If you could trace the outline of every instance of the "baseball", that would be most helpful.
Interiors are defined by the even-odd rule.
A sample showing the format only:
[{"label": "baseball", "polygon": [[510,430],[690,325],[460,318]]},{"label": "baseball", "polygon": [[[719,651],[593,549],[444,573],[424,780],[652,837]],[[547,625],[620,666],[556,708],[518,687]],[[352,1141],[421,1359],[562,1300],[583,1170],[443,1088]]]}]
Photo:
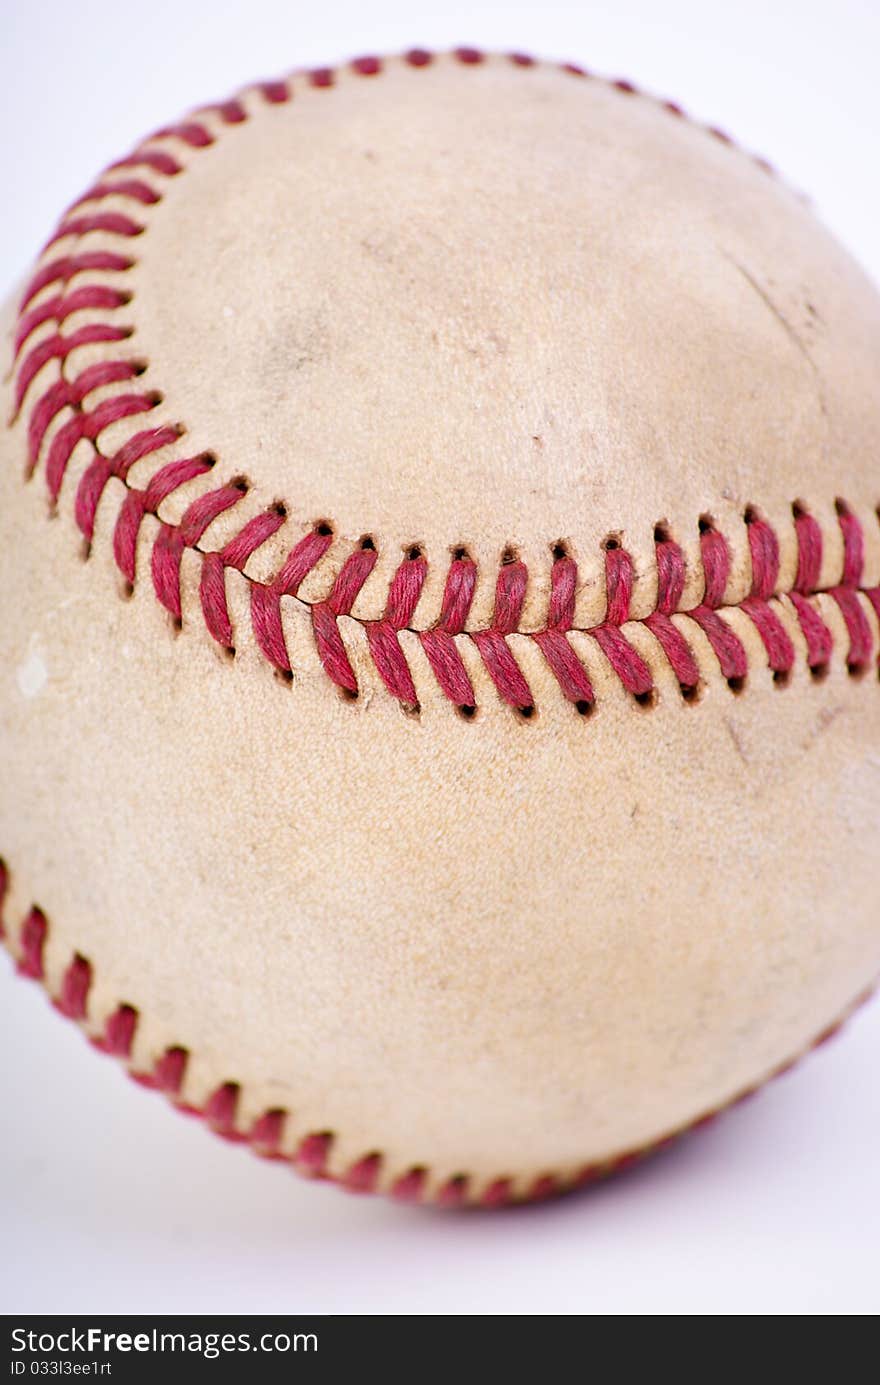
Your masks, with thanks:
[{"label": "baseball", "polygon": [[0,519],[3,936],[18,964],[93,1041],[220,1133],[312,1176],[424,1203],[497,1205],[565,1190],[622,1167],[751,1092],[833,1031],[880,974],[877,862],[880,815],[880,296],[803,199],[762,161],[670,104],[571,66],[465,49],[367,59],[258,85],[164,127],[104,172],[64,214],[4,311]]}]

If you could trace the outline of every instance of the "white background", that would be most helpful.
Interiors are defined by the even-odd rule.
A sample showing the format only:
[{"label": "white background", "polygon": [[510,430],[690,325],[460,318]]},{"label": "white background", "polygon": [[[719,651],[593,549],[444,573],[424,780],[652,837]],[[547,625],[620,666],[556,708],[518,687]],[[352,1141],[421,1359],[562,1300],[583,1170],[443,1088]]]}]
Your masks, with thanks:
[{"label": "white background", "polygon": [[[241,1312],[672,1314],[862,1314],[880,1310],[878,1155],[880,1148],[880,1004],[869,1006],[835,1042],[741,1109],[622,1179],[553,1204],[504,1213],[452,1215],[400,1207],[311,1184],[219,1141],[141,1090],[50,1011],[39,988],[15,978],[6,955],[0,958],[0,1238],[0,1307],[7,1312]],[[197,102],[224,95],[246,80],[357,54],[463,42],[566,58],[675,98],[698,117],[727,128],[811,194],[821,215],[880,282],[880,83],[880,7],[872,0],[806,3],[616,0],[612,3],[391,3],[154,0],[135,8],[104,0],[31,4],[2,0],[0,285],[4,290],[22,274],[62,208],[138,136]]]}]

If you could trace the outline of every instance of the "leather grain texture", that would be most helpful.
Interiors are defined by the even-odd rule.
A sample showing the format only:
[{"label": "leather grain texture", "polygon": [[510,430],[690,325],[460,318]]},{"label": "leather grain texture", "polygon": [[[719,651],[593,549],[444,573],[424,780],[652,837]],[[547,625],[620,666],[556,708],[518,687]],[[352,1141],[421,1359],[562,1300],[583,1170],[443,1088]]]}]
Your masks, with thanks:
[{"label": "leather grain texture", "polygon": [[[38,904],[50,921],[43,963],[52,990],[77,952],[93,967],[86,1025],[95,1034],[121,1002],[139,1012],[131,1063],[144,1071],[172,1044],[189,1052],[180,1097],[199,1106],[224,1082],[241,1084],[235,1124],[244,1131],[268,1108],[286,1110],[285,1152],[312,1131],[332,1131],[331,1173],[381,1151],[383,1186],[421,1166],[433,1188],[466,1173],[476,1191],[505,1176],[517,1190],[656,1140],[756,1083],[810,1043],[880,972],[877,863],[880,810],[879,610],[862,593],[880,586],[880,300],[798,196],[744,154],[646,98],[551,67],[439,58],[422,68],[390,59],[376,76],[340,70],[330,90],[294,78],[286,103],[244,93],[245,121],[198,116],[215,140],[202,149],[171,133],[147,142],[181,163],[173,178],[141,166],[137,176],[162,195],[138,209],[129,270],[93,270],[86,279],[130,294],[111,319],[132,328],[124,341],[91,341],[41,365],[15,415],[12,371],[3,387],[0,445],[0,725],[3,741],[0,846],[10,874],[6,921]],[[46,499],[45,460],[71,409],[53,415],[30,479],[24,479],[34,404],[57,380],[121,358],[138,363],[137,390],[162,393],[147,421],[123,419],[73,446],[55,506]],[[474,690],[476,714],[465,718],[438,685],[418,634],[438,622],[449,565],[461,549],[477,567],[474,599],[456,645]],[[545,627],[558,545],[579,564],[571,646],[588,672],[596,703],[578,716],[530,633]],[[520,621],[506,641],[534,696],[534,715],[521,717],[500,697],[472,635],[492,626],[498,572],[515,558],[529,573]],[[630,641],[650,671],[654,692],[645,705],[628,692],[589,630],[605,620],[607,539],[633,557]],[[679,543],[687,573],[677,623],[700,670],[699,697],[687,698],[644,618],[657,606],[656,526]],[[254,635],[252,596],[316,524],[333,531],[326,553],[279,606],[291,677],[279,678]],[[344,698],[318,658],[311,611],[368,535],[376,563],[339,627],[359,696]],[[755,506],[779,540],[776,608],[797,657],[781,681],[743,604],[753,587],[748,510]],[[247,493],[182,549],[179,623],[158,602],[149,573],[160,525],[179,525],[194,500],[236,477]],[[398,568],[414,552],[428,571],[400,641],[419,709],[390,694],[368,642]],[[731,688],[706,633],[685,613],[704,599],[700,519],[725,536],[732,562],[720,614],[746,650],[748,678]],[[244,564],[223,570],[235,657],[211,636],[200,611],[201,554],[222,550],[248,520],[280,502],[284,521]],[[114,558],[114,528],[127,495],[175,458],[206,454],[216,462],[143,516],[131,593]],[[796,504],[819,521],[823,557],[811,601],[834,641],[824,678],[812,675],[796,610]],[[97,453],[109,457],[138,429],[167,423],[186,433],[105,483],[87,545],[75,515],[76,491]],[[851,629],[834,594],[846,567],[838,499],[859,522],[865,547],[856,600],[872,647],[869,665],[847,670]],[[97,227],[56,241],[39,263],[88,249],[119,253],[121,236]],[[109,315],[90,307],[63,322],[65,333]],[[60,330],[52,315],[28,336],[27,351]],[[127,382],[100,385],[88,406],[132,390]],[[131,198],[106,196],[94,206],[132,216]]]}]

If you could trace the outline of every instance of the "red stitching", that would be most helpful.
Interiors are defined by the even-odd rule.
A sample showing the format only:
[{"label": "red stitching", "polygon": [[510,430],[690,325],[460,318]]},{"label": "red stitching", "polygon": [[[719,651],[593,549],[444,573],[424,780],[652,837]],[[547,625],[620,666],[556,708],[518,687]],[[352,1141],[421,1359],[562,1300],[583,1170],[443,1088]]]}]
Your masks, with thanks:
[{"label": "red stitching", "polygon": [[93,232],[104,232],[126,238],[138,237],[145,230],[144,226],[123,213],[113,212],[101,212],[70,218],[62,222],[44,246],[44,252],[60,240],[70,236],[78,238]]},{"label": "red stitching", "polygon": [[[27,473],[33,470],[46,446],[45,469],[50,499],[56,503],[74,447],[85,440],[94,454],[78,485],[74,505],[76,521],[88,545],[93,537],[97,507],[111,476],[126,486],[112,535],[115,561],[129,585],[135,582],[139,526],[180,486],[204,473],[212,463],[206,456],[175,459],[160,468],[142,492],[129,485],[132,462],[177,443],[185,431],[175,424],[136,430],[112,457],[102,455],[98,435],[113,422],[136,421],[160,402],[155,393],[119,393],[88,407],[92,391],[133,380],[143,367],[127,360],[100,362],[68,381],[63,370],[78,347],[127,339],[132,328],[109,321],[88,322],[65,334],[60,327],[74,313],[113,314],[132,301],[129,292],[105,283],[69,287],[75,277],[93,271],[123,275],[135,261],[113,250],[77,251],[40,265],[23,294],[16,340],[15,409],[21,410],[53,361],[60,376],[29,405]],[[591,676],[569,639],[574,623],[579,568],[562,544],[556,547],[550,573],[550,593],[545,628],[526,632],[519,630],[529,578],[525,563],[508,553],[499,565],[493,618],[488,630],[466,628],[477,582],[477,566],[462,549],[454,553],[447,570],[440,617],[431,629],[414,631],[441,692],[466,715],[475,711],[476,694],[462,654],[461,640],[471,641],[501,699],[526,717],[534,711],[534,694],[515,656],[510,637],[529,638],[538,646],[564,698],[585,714],[596,701]],[[639,623],[650,631],[688,698],[700,685],[700,668],[678,616],[690,619],[706,635],[723,675],[737,691],[748,675],[748,652],[723,613],[731,563],[727,539],[704,517],[699,535],[704,597],[690,610],[682,606],[687,574],[682,547],[659,525],[655,540],[657,595],[655,609],[633,623],[631,609],[635,585],[634,559],[617,538],[605,550],[606,614],[588,633],[627,693],[648,706],[656,697],[652,670],[624,628]],[[193,501],[179,523],[160,522],[149,562],[156,597],[178,623],[181,619],[180,568],[184,550],[197,552],[201,563],[200,604],[206,627],[216,642],[234,653],[234,632],[226,596],[226,569],[243,573],[249,584],[252,632],[267,661],[286,678],[293,676],[282,620],[282,598],[297,596],[304,578],[322,561],[334,541],[327,525],[319,525],[298,541],[275,577],[264,584],[247,576],[246,563],[286,522],[284,505],[249,519],[216,553],[198,546],[208,527],[245,494],[240,483],[230,482]],[[160,142],[174,139],[195,152],[214,144],[216,136],[202,118],[191,118],[162,129],[111,169],[133,176],[99,180],[69,209],[49,243],[98,231],[127,240],[145,230],[140,221],[94,204],[120,197],[147,209],[161,203],[161,192],[136,173],[142,169],[159,178],[176,177],[184,166]],[[428,558],[419,550],[401,562],[389,586],[385,614],[379,621],[359,619],[373,664],[388,691],[406,708],[418,710],[417,691],[400,636],[410,625],[427,576]],[[762,516],[746,510],[753,585],[738,607],[751,619],[777,680],[784,681],[797,662],[797,652],[780,613],[778,535]],[[327,598],[308,602],[317,655],[332,684],[354,697],[359,686],[340,630],[378,559],[369,541],[345,560]],[[880,588],[863,589],[864,535],[860,521],[843,501],[836,502],[844,556],[840,581],[826,590],[841,614],[848,638],[847,665],[854,675],[866,670],[875,652],[868,606],[880,619]],[[824,540],[817,520],[799,502],[793,510],[798,572],[785,600],[804,637],[807,665],[817,674],[825,670],[833,650],[833,636],[813,599],[818,592]],[[235,98],[205,109],[228,126],[249,118],[245,102]],[[288,80],[259,83],[255,90],[270,104],[287,103],[295,94]],[[359,77],[377,76],[384,60],[368,56],[354,59],[348,69]],[[460,47],[450,55],[465,66],[479,66],[487,57],[480,49]],[[336,71],[323,67],[304,75],[312,87],[331,87]],[[435,55],[417,47],[402,57],[413,69],[430,66]],[[508,61],[522,69],[536,65],[526,54],[511,54]],[[55,328],[23,352],[29,338],[48,323]],[[641,95],[631,83],[610,83],[625,96]],[[573,76],[588,77],[583,68],[562,65]],[[56,283],[60,291],[42,300],[43,291]],[[681,108],[666,102],[670,114],[681,116]],[[727,143],[724,133],[710,128],[709,133]]]},{"label": "red stitching", "polygon": [[[228,1079],[213,1090],[199,1108],[189,1103],[184,1095],[189,1052],[183,1045],[173,1044],[157,1056],[150,1071],[128,1068],[129,1075],[142,1086],[164,1093],[182,1113],[200,1116],[210,1128],[224,1139],[248,1145],[252,1151],[265,1158],[283,1160],[305,1177],[332,1181],[351,1192],[372,1194],[385,1188],[394,1200],[412,1203],[431,1201],[440,1207],[457,1208],[469,1205],[496,1208],[557,1195],[621,1172],[650,1155],[668,1148],[674,1141],[711,1123],[721,1112],[750,1098],[765,1083],[790,1071],[799,1058],[833,1038],[847,1018],[874,994],[873,986],[858,996],[842,1017],[826,1027],[800,1055],[781,1064],[760,1083],[741,1091],[730,1101],[649,1144],[585,1166],[565,1179],[549,1171],[534,1178],[522,1193],[517,1193],[513,1177],[505,1172],[481,1184],[464,1172],[454,1175],[428,1197],[429,1166],[419,1162],[386,1180],[387,1158],[376,1148],[354,1160],[341,1174],[332,1174],[329,1166],[335,1135],[329,1130],[303,1134],[291,1156],[279,1151],[289,1113],[283,1108],[269,1108],[247,1129],[241,1128],[241,1085]],[[62,975],[58,994],[51,997],[57,1010],[82,1027],[98,1050],[130,1062],[140,1014],[132,1004],[120,1004],[107,1018],[100,1033],[90,1028],[89,1006],[95,977],[91,962],[75,952]],[[49,926],[41,908],[31,907],[14,938],[5,923],[4,908],[10,885],[8,868],[0,859],[0,936],[11,946],[21,975],[45,982],[43,958]]]},{"label": "red stitching", "polygon": [[157,173],[170,177],[176,176],[182,170],[182,166],[171,154],[164,150],[145,148],[141,148],[136,150],[131,154],[111,164],[108,171],[114,171],[133,168],[148,168]]},{"label": "red stitching", "polygon": [[[63,257],[49,262],[38,270],[31,279],[23,295],[20,305],[21,314],[42,289],[56,282],[69,280],[77,274],[91,270],[100,271],[123,272],[131,268],[134,262],[131,258],[114,252],[104,251],[91,251]],[[16,355],[21,344],[16,344]]]},{"label": "red stitching", "polygon": [[305,536],[293,549],[273,582],[266,586],[254,582],[251,591],[251,611],[254,634],[265,656],[282,673],[289,674],[291,670],[281,619],[281,599],[285,596],[295,596],[302,582],[326,552],[332,540],[332,534],[316,531]]},{"label": "red stitching", "polygon": [[178,139],[193,149],[201,149],[211,146],[214,142],[214,138],[207,127],[202,123],[195,121],[186,121],[162,128],[152,137],[153,139],[170,138]]},{"label": "red stitching", "polygon": [[156,205],[161,199],[155,189],[142,180],[131,178],[108,182],[99,182],[82,194],[67,210],[65,217],[86,203],[105,199],[109,197],[121,197],[146,206]]},{"label": "red stitching", "polygon": [[27,339],[37,328],[50,320],[59,326],[72,314],[88,310],[112,310],[130,303],[130,294],[106,286],[94,285],[82,287],[66,295],[59,295],[41,304],[20,317],[14,340],[14,352],[16,356]]}]

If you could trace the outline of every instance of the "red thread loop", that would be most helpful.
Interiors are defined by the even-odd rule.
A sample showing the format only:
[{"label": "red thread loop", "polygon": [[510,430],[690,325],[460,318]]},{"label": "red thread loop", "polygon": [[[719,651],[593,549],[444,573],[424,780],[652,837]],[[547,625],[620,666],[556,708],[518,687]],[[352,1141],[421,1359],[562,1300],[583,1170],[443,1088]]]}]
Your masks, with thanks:
[{"label": "red thread loop", "polygon": [[493,626],[489,631],[475,632],[471,637],[496,688],[504,701],[521,711],[530,714],[533,707],[532,692],[504,638],[518,630],[526,590],[527,570],[525,564],[515,559],[503,563],[497,577]]},{"label": "red thread loop", "polygon": [[80,273],[91,271],[110,271],[125,272],[133,266],[133,260],[118,253],[102,250],[61,257],[41,266],[30,280],[20,301],[19,312],[23,314],[32,301],[45,287],[58,282],[66,282]]},{"label": "red thread loop", "polygon": [[860,521],[842,501],[837,501],[838,522],[843,537],[844,551],[844,561],[841,585],[847,587],[858,587],[862,578],[864,555],[864,535]]},{"label": "red thread loop", "polygon": [[182,171],[182,165],[169,153],[165,150],[145,148],[139,148],[129,155],[111,164],[110,169],[115,171],[119,169],[145,167],[165,176],[174,177]]},{"label": "red thread loop", "polygon": [[798,563],[794,587],[797,592],[808,595],[815,591],[819,585],[823,549],[822,534],[818,520],[798,507],[795,512],[794,522],[798,548]]},{"label": "red thread loop", "polygon": [[251,555],[278,530],[285,520],[285,515],[275,507],[255,516],[218,552],[207,553],[203,557],[200,584],[200,597],[204,618],[209,631],[215,640],[226,648],[232,648],[233,636],[225,589],[225,570],[228,566],[242,572]]},{"label": "red thread loop", "polygon": [[585,669],[572,648],[565,634],[573,626],[577,585],[577,563],[564,554],[555,560],[551,572],[551,591],[548,615],[548,628],[533,637],[541,650],[565,698],[585,711],[591,708],[595,700],[593,688]]},{"label": "red thread loop", "polygon": [[847,665],[851,673],[861,673],[870,663],[873,642],[870,623],[861,603],[859,593],[851,587],[839,586],[830,592],[840,610],[846,626],[849,639],[849,648],[847,658]]},{"label": "red thread loop", "polygon": [[776,673],[781,675],[789,672],[794,665],[796,656],[793,644],[779,617],[766,600],[753,597],[743,600],[742,608],[748,614],[755,626],[767,652],[769,668]]},{"label": "red thread loop", "polygon": [[606,548],[605,561],[606,583],[606,624],[612,626],[622,625],[629,620],[629,611],[634,579],[634,566],[630,554],[622,548],[615,546]]},{"label": "red thread loop", "polygon": [[153,585],[158,600],[177,621],[181,620],[180,567],[185,548],[194,548],[209,525],[223,513],[244,498],[241,487],[233,483],[219,488],[197,498],[187,509],[178,525],[162,524],[152,550],[151,565]]},{"label": "red thread loop", "polygon": [[287,1113],[280,1109],[273,1109],[266,1112],[255,1121],[250,1133],[250,1143],[258,1148],[258,1152],[274,1154],[278,1150],[283,1134]]},{"label": "red thread loop", "polygon": [[281,599],[286,596],[295,596],[303,580],[324,555],[332,541],[332,535],[314,530],[306,534],[291,552],[277,575],[268,586],[255,583],[251,591],[251,609],[254,634],[265,655],[280,672],[288,675],[292,672],[284,635],[281,614]]},{"label": "red thread loop", "polygon": [[779,566],[779,543],[775,532],[766,521],[758,517],[750,517],[747,524],[748,536],[752,565],[752,580],[751,595],[761,601],[768,601],[774,594],[778,578]]},{"label": "red thread loop", "polygon": [[686,577],[686,567],[683,553],[678,544],[668,539],[659,539],[655,545],[658,580],[657,611],[665,617],[678,610],[683,595]]},{"label": "red thread loop", "polygon": [[282,104],[290,100],[292,93],[287,83],[281,79],[260,83],[258,88],[265,100],[271,104]]},{"label": "red thread loop", "polygon": [[100,1048],[107,1053],[126,1058],[130,1056],[137,1023],[137,1013],[131,1006],[121,1005],[107,1020],[103,1037],[97,1041]]},{"label": "red thread loop", "polygon": [[715,610],[703,605],[692,610],[689,614],[701,628],[708,639],[718,660],[723,676],[730,681],[740,681],[745,679],[748,669],[747,655],[744,647],[731,628]]},{"label": "red thread loop", "polygon": [[307,1176],[319,1178],[326,1176],[326,1170],[332,1142],[332,1135],[327,1132],[309,1134],[302,1140],[294,1157],[294,1162],[299,1170]]},{"label": "red thread loop", "polygon": [[501,636],[513,633],[518,629],[525,597],[527,582],[527,569],[524,563],[515,561],[502,565],[497,578],[493,627]]},{"label": "red thread loop", "polygon": [[44,338],[30,352],[22,363],[16,378],[14,397],[14,412],[13,417],[17,417],[29,387],[40,371],[51,360],[65,361],[69,354],[82,346],[123,340],[128,336],[127,329],[104,323],[95,323],[83,326],[67,337],[60,333]]},{"label": "red thread loop", "polygon": [[85,1019],[88,995],[92,978],[91,966],[85,958],[76,953],[64,974],[61,984],[61,991],[56,1003],[59,1010],[67,1017],[76,1020]]},{"label": "red thread loop", "polygon": [[570,630],[574,622],[577,581],[577,565],[571,557],[563,556],[554,561],[551,572],[551,590],[548,615],[548,627],[562,631]]},{"label": "red thread loop", "polygon": [[67,237],[80,238],[92,232],[102,232],[127,238],[133,238],[138,236],[145,230],[143,225],[124,214],[115,212],[101,212],[67,219],[61,222],[57,229],[43,247],[43,253],[59,241]]},{"label": "red thread loop", "polygon": [[247,1138],[236,1130],[235,1123],[240,1093],[239,1084],[228,1082],[218,1087],[208,1098],[201,1112],[204,1118],[212,1127],[214,1132],[228,1139],[242,1141]]},{"label": "red thread loop", "polygon": [[350,1192],[360,1194],[368,1194],[375,1191],[381,1171],[381,1157],[377,1152],[365,1157],[354,1164],[346,1171],[341,1180],[341,1185]]},{"label": "red thread loop", "polygon": [[754,624],[767,652],[769,667],[778,675],[788,674],[795,662],[795,648],[779,617],[769,604],[775,592],[779,570],[779,543],[775,532],[767,522],[756,514],[747,514],[748,537],[752,564],[752,579],[751,596],[743,601],[742,606]]},{"label": "red thread loop", "polygon": [[617,626],[606,622],[604,625],[597,627],[589,632],[599,645],[615,673],[629,693],[637,697],[648,697],[653,691],[653,679],[646,662]]},{"label": "red thread loop", "polygon": [[824,668],[831,656],[833,645],[832,634],[810,601],[799,592],[791,592],[790,598],[798,618],[799,624],[807,645],[807,660],[809,668],[816,670]]},{"label": "red thread loop", "polygon": [[415,1168],[397,1179],[391,1189],[391,1197],[397,1201],[414,1204],[421,1202],[424,1196],[425,1184],[427,1180],[427,1171],[423,1168]]},{"label": "red thread loop", "polygon": [[658,610],[646,617],[645,624],[658,641],[682,689],[689,692],[699,685],[699,670],[691,649],[683,634],[664,611]]},{"label": "red thread loop", "polygon": [[453,558],[447,575],[440,618],[435,629],[420,633],[420,641],[439,686],[447,698],[459,707],[473,707],[475,703],[474,690],[454,637],[464,630],[476,587],[477,571],[475,563],[467,557]]},{"label": "red thread loop", "polygon": [[468,557],[453,560],[448,571],[440,617],[437,628],[451,635],[463,633],[473,599],[477,578],[476,564]]},{"label": "red thread loop", "polygon": [[116,196],[132,200],[143,206],[155,205],[161,201],[160,195],[148,184],[141,179],[132,178],[130,179],[120,179],[114,182],[100,182],[90,188],[71,204],[65,216],[86,203],[103,200]]},{"label": "red thread loop", "polygon": [[362,547],[350,555],[337,576],[329,600],[312,606],[312,622],[317,651],[326,672],[336,686],[353,696],[358,693],[358,685],[344,646],[337,622],[338,617],[349,614],[360,591],[373,569],[378,557],[374,547]]},{"label": "red thread loop", "polygon": [[[90,412],[78,413],[58,430],[50,446],[46,463],[46,481],[52,503],[57,502],[65,472],[74,449],[80,440],[95,442],[103,430],[114,423],[152,410],[157,402],[152,395],[116,395],[101,402]],[[75,405],[82,396],[98,386],[130,378],[134,373],[131,367],[121,363],[102,363],[90,368],[80,377],[81,392],[74,386],[67,402]],[[87,375],[94,377],[85,382]]]},{"label": "red thread loop", "polygon": [[35,907],[30,910],[21,927],[20,934],[21,955],[18,964],[18,970],[22,975],[35,979],[42,979],[44,974],[43,953],[47,932],[47,921],[41,910]]},{"label": "red thread loop", "polygon": [[705,583],[704,605],[712,609],[722,605],[728,580],[730,564],[730,557],[726,539],[713,527],[707,526],[701,531],[700,544]]},{"label": "red thread loop", "polygon": [[50,320],[59,326],[72,314],[87,310],[111,311],[129,302],[129,294],[105,285],[90,285],[81,287],[66,294],[62,293],[42,302],[25,313],[20,317],[14,340],[14,354],[16,358],[27,338],[40,326]]},{"label": "red thread loop", "polygon": [[146,513],[155,514],[162,503],[174,490],[210,470],[213,463],[205,457],[193,457],[170,462],[153,476],[145,491],[130,489],[117,517],[113,540],[114,558],[124,577],[132,586],[135,580],[136,548],[142,519]]},{"label": "red thread loop", "polygon": [[404,705],[415,708],[418,701],[410,669],[399,643],[398,633],[410,624],[427,574],[427,560],[420,555],[405,560],[398,568],[391,582],[384,618],[380,621],[367,624],[366,630],[369,647],[374,663],[388,691]]},{"label": "red thread loop", "polygon": [[384,620],[396,631],[406,628],[411,622],[418,603],[427,573],[427,560],[420,554],[418,557],[407,559],[398,568],[390,585]]},{"label": "red thread loop", "polygon": [[170,137],[178,139],[192,148],[206,148],[215,142],[213,137],[205,125],[194,121],[186,121],[159,130],[153,138],[166,138]]},{"label": "red thread loop", "polygon": [[533,636],[544,656],[566,699],[575,704],[581,704],[584,711],[592,707],[595,701],[594,691],[587,673],[561,628],[550,628]]},{"label": "red thread loop", "polygon": [[125,481],[132,464],[163,447],[172,445],[179,439],[179,430],[170,425],[135,433],[112,458],[106,459],[97,452],[80,480],[75,501],[75,518],[78,526],[86,539],[92,542],[96,512],[105,487],[112,475]]}]

